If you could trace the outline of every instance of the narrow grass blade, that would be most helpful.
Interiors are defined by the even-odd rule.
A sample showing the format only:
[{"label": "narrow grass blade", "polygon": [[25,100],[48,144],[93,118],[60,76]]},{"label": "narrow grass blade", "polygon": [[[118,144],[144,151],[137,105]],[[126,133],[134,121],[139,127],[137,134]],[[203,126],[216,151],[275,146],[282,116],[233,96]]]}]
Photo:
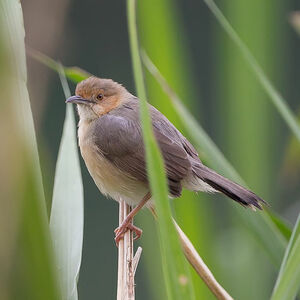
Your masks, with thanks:
[{"label": "narrow grass blade", "polygon": [[[156,79],[163,89],[169,96],[174,107],[182,121],[193,142],[197,149],[203,153],[206,161],[216,170],[233,180],[245,186],[245,183],[237,172],[227,160],[218,148],[188,110],[185,107],[175,92],[173,91],[159,71],[144,51],[142,57],[145,65],[149,71]],[[285,223],[279,219],[279,217],[270,218],[267,214],[263,214],[249,215],[247,211],[237,210],[238,213],[247,225],[250,230],[259,241],[262,246],[271,256],[273,260],[279,268],[285,245],[285,241],[284,237],[288,235],[288,229]]]},{"label": "narrow grass blade", "polygon": [[286,250],[277,279],[273,292],[272,298],[270,299],[274,300],[295,299],[296,295],[300,288],[300,234],[300,215],[299,213],[297,221],[294,227],[293,232]]},{"label": "narrow grass blade", "polygon": [[[150,1],[137,1],[137,11],[138,27],[140,34],[139,44],[141,48],[145,48],[153,60],[163,73],[169,84],[175,88],[179,95],[183,97],[185,105],[192,109],[200,109],[202,112],[201,103],[201,94],[200,87],[194,84],[196,78],[195,76],[190,45],[183,16],[184,16],[178,1],[166,0],[154,0]],[[214,239],[210,238],[215,235],[213,226],[206,226],[213,218],[214,212],[213,208],[214,202],[207,201],[208,195],[204,193],[197,194],[192,192],[184,191],[179,199],[171,202],[172,209],[180,225],[196,247],[205,258],[206,261],[211,262],[216,261],[211,250],[214,246]],[[172,106],[168,97],[161,89],[159,85],[150,73],[145,72],[144,75],[146,89],[149,102],[167,117],[177,129],[186,134],[179,118],[177,114]],[[157,265],[153,263],[153,257],[150,255],[145,255],[144,260],[146,267],[146,271],[149,278],[149,284],[151,292],[151,297],[161,299],[166,297],[160,293],[163,290],[158,284],[163,281]],[[196,272],[192,269],[192,278],[196,296],[197,299],[209,299],[211,296],[211,292],[204,283]],[[145,219],[142,215],[138,215],[136,221],[146,230],[148,229],[145,223]],[[143,244],[152,243],[148,238],[141,240]],[[215,263],[210,265],[215,271],[217,267]],[[157,41],[159,41],[159,47],[157,47]]]},{"label": "narrow grass blade", "polygon": [[274,211],[270,211],[269,209],[268,214],[269,216],[274,224],[275,224],[277,228],[285,238],[288,242],[291,237],[292,231],[291,226],[287,221],[282,218],[276,213]]},{"label": "narrow grass blade", "polygon": [[285,252],[284,258],[283,258],[281,266],[279,273],[278,278],[280,278],[284,269],[286,265],[286,263],[290,255],[290,253],[295,244],[295,242],[298,236],[300,236],[300,214],[299,214],[293,230],[292,234]]},{"label": "narrow grass blade", "polygon": [[77,67],[65,67],[53,59],[37,50],[34,49],[27,46],[26,51],[28,55],[44,65],[53,70],[59,73],[61,68],[63,68],[65,76],[69,79],[75,83],[77,83],[85,79],[90,76],[91,76],[91,74]]},{"label": "narrow grass blade", "polygon": [[243,41],[241,39],[233,28],[220,10],[216,5],[213,0],[203,0],[208,6],[223,28],[229,36],[238,47],[259,82],[284,120],[290,129],[300,142],[300,127],[297,120],[283,98],[280,94],[275,88],[270,81],[254,57]]},{"label": "narrow grass blade", "polygon": [[[300,146],[296,137],[295,136],[291,136],[287,146],[283,165],[283,171],[288,177],[289,182],[295,178],[297,181],[297,175],[299,174],[300,166]],[[290,14],[289,19],[290,23],[297,33],[300,38],[300,11],[295,11]],[[300,124],[300,113],[298,110],[298,121]]]},{"label": "narrow grass blade", "polygon": [[[83,187],[81,175],[77,144],[75,119],[72,105],[67,105],[64,125],[56,167],[50,222],[50,227],[57,260],[57,268],[60,278],[60,285],[63,299],[74,300],[78,300],[77,289],[77,284],[81,262],[83,238]],[[70,91],[64,74],[64,70],[61,66],[59,74],[66,99],[71,96]]]},{"label": "narrow grass blade", "polygon": [[162,261],[167,289],[169,299],[194,299],[193,290],[189,276],[187,263],[184,258],[175,228],[172,222],[170,205],[168,199],[168,192],[164,167],[161,155],[152,131],[151,124],[151,120],[148,112],[148,108],[141,64],[139,50],[137,34],[135,10],[135,0],[127,0],[127,6],[128,20],[130,43],[134,74],[138,97],[140,98],[141,120],[146,151],[147,166],[150,182],[151,192],[155,200],[158,217],[159,227],[159,232],[162,254]]},{"label": "narrow grass blade", "polygon": [[142,51],[142,55],[141,55],[143,62],[147,69],[153,76],[157,81],[165,92],[169,97],[174,108],[176,112],[179,116],[182,121],[182,124],[185,128],[190,137],[193,141],[193,143],[201,153],[201,158],[202,158],[217,171],[222,172],[226,176],[233,178],[240,184],[245,184],[244,182],[233,167],[227,160],[222,153],[204,130],[199,124],[195,118],[187,109],[184,105],[182,101],[170,86],[157,68],[148,56],[145,51]]}]

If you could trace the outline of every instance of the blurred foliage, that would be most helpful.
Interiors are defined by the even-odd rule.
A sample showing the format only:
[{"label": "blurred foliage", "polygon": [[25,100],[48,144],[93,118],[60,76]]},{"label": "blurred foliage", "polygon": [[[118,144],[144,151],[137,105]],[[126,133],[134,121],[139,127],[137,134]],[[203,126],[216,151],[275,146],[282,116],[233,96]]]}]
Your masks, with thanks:
[{"label": "blurred foliage", "polygon": [[[293,136],[291,136],[286,149],[286,152],[283,163],[283,172],[286,178],[285,181],[288,182],[291,187],[291,183],[297,187],[298,182],[300,177],[300,145],[297,139]],[[300,13],[299,11],[295,11],[290,14],[290,23],[297,33],[300,38]],[[300,114],[298,111],[298,115],[299,125],[300,123]]]},{"label": "blurred foliage", "polygon": [[168,197],[168,189],[165,169],[161,153],[153,133],[151,119],[149,113],[147,98],[139,47],[136,20],[136,0],[127,0],[128,27],[132,61],[137,95],[140,100],[140,108],[141,124],[146,152],[146,159],[147,171],[149,178],[151,193],[155,201],[155,207],[157,215],[159,237],[161,253],[161,264],[163,268],[168,299],[196,299],[188,268],[188,263],[183,254],[177,233],[174,226],[172,219],[170,204]]},{"label": "blurred foliage", "polygon": [[[249,49],[233,28],[216,5],[213,0],[204,0],[224,29],[232,40],[236,45],[241,53],[244,57],[251,70],[254,72],[255,78],[260,83],[274,105],[284,120],[286,124],[290,129],[298,140],[300,143],[300,127],[293,113],[287,104],[285,100],[276,89],[268,78],[258,62],[249,50]],[[242,8],[246,6],[240,4],[239,1],[239,6],[235,4],[232,5],[233,13],[237,7],[239,13],[237,16],[242,20],[241,16]],[[266,11],[272,2],[266,2],[265,7],[263,6],[260,7],[261,11]],[[261,4],[259,1],[257,4],[253,4],[253,7],[256,11],[257,6]],[[271,19],[271,13],[266,20]],[[245,20],[244,18],[241,24],[244,24]],[[252,28],[248,32],[253,32]],[[273,13],[276,12],[274,8]],[[247,16],[250,16],[249,12]],[[256,40],[258,37],[256,34]]]},{"label": "blurred foliage", "polygon": [[[185,99],[185,104],[189,107],[195,106],[197,101],[201,95],[194,81],[194,75],[192,71],[190,56],[183,20],[181,20],[180,9],[173,0],[137,1],[137,8],[138,15],[137,22],[140,41],[140,46],[147,52],[158,68],[159,68],[175,91]],[[204,224],[211,224],[210,219],[212,216],[210,212],[211,206],[203,194],[196,195],[190,192],[184,192],[180,199],[173,201],[174,211],[177,221],[187,235],[206,260],[213,261],[209,250],[212,245],[209,243],[210,237],[213,233],[213,226],[204,226]],[[153,77],[149,72],[145,72],[145,80],[148,98],[148,101],[166,115],[169,120],[182,132],[188,135],[187,131],[170,100]],[[196,291],[196,299],[201,298],[210,299],[211,293],[203,283],[197,274],[192,270],[194,284]],[[151,290],[156,293],[157,279],[150,271],[153,270],[151,257],[146,257],[150,281],[152,286]],[[145,247],[150,247],[149,243],[145,240]],[[162,299],[162,295],[156,295],[156,299]],[[138,222],[143,223],[139,217]]]},{"label": "blurred foliage", "polygon": [[296,296],[300,289],[300,267],[299,269],[300,261],[300,214],[299,214],[290,240],[285,253],[277,279],[273,292],[271,300],[282,300],[295,299]]},{"label": "blurred foliage", "polygon": [[[296,1],[275,2],[271,0],[246,2],[237,0],[216,2],[222,7],[220,12],[212,1],[205,0],[238,47],[231,43],[216,24],[216,19],[210,16],[204,2],[196,1],[138,1],[138,25],[141,44],[177,95],[204,126],[247,183],[272,204],[272,209],[280,211],[279,215],[271,215],[272,221],[266,228],[252,212],[245,212],[239,206],[230,210],[219,196],[196,196],[186,191],[182,198],[172,202],[178,221],[222,284],[238,299],[268,299],[271,293],[276,270],[269,261],[273,257],[278,267],[286,241],[290,235],[290,229],[280,220],[283,214],[293,223],[293,213],[299,210],[299,174],[299,143],[294,135],[286,153],[283,147],[289,133],[266,98],[266,92],[294,131],[299,127],[281,102],[282,98],[273,88],[271,81],[282,90],[289,91],[293,107],[298,108],[299,93],[297,79],[299,75],[299,45],[286,24],[286,17]],[[0,181],[1,199],[0,222],[0,299],[59,299],[57,276],[54,267],[34,131],[26,84],[26,73],[22,16],[19,1],[0,0],[0,137],[2,141],[0,157]],[[94,74],[101,70],[100,77],[110,77],[126,84],[129,88],[133,86],[127,37],[124,1],[105,1],[98,3],[73,0],[65,19],[64,40],[59,46],[59,57],[64,53],[66,64],[83,66]],[[113,298],[116,279],[116,254],[112,231],[117,215],[116,205],[108,201],[98,201],[98,192],[84,168],[84,180],[88,197],[86,204],[85,244],[79,293],[82,299]],[[165,299],[157,239],[153,221],[146,212],[141,212],[138,218],[145,232],[141,240],[144,250],[137,276],[137,299]],[[64,105],[58,81],[52,81],[47,92],[49,103],[43,117],[44,127],[39,128],[39,140],[47,141],[50,155],[42,164],[54,168],[64,113]],[[273,297],[293,297],[299,285],[299,247],[298,226],[296,224],[282,263]],[[187,136],[197,138],[195,132],[189,133],[168,97],[150,73],[146,72],[145,80],[149,101],[159,109]],[[193,278],[197,299],[212,299],[212,295],[194,273]],[[249,225],[261,233],[259,238],[249,234],[236,216],[240,214],[249,214]],[[65,73],[74,83],[90,75],[74,68],[65,68]],[[284,237],[268,235],[270,224],[275,224]],[[279,165],[284,159],[288,181],[277,181],[283,176]],[[273,254],[260,251],[259,240],[265,240]],[[289,19],[298,31],[298,16],[295,12]],[[59,64],[49,59],[48,67],[56,69]],[[38,14],[32,11],[27,17],[27,22]],[[205,150],[199,154],[209,163]],[[295,190],[289,189],[292,179]],[[47,32],[39,37],[46,39]],[[212,161],[219,169],[221,164]],[[247,60],[242,60],[241,50]]]},{"label": "blurred foliage", "polygon": [[[270,35],[270,32],[277,31],[280,4],[270,0],[265,1],[255,0],[247,3],[239,0],[227,1],[221,4],[222,13],[211,1],[206,0],[226,34],[222,31],[218,32],[216,44],[218,62],[217,67],[218,74],[217,89],[218,104],[220,108],[218,118],[220,118],[219,129],[223,136],[225,154],[233,164],[238,166],[240,173],[250,187],[265,199],[273,207],[279,199],[276,199],[276,165],[273,163],[279,159],[277,155],[279,130],[278,130],[279,122],[274,122],[275,112],[271,104],[275,106],[285,121],[290,120],[294,130],[298,131],[294,116],[291,117],[291,112],[282,98],[270,82],[279,78],[274,76],[280,69],[280,55],[281,35]],[[238,278],[251,278],[251,283],[243,280],[239,286],[230,283],[236,298],[245,299],[267,299],[271,293],[273,268],[267,264],[264,257],[255,243],[248,243],[248,251],[243,256],[244,261],[251,261],[251,267],[245,269],[245,264],[241,262],[235,266],[236,270],[240,270]],[[273,260],[278,270],[283,256],[286,243],[279,240],[276,246],[269,240],[269,250],[273,252]],[[241,237],[237,236],[231,251],[236,254],[240,251],[239,241]],[[240,223],[235,216],[235,212],[231,211],[230,215],[236,227]],[[256,217],[252,216],[253,226],[264,228],[262,224],[258,225]],[[269,235],[260,235],[261,241],[268,241]],[[229,255],[228,260],[236,257]],[[266,74],[272,74],[270,80]],[[260,277],[256,276],[259,269]],[[262,276],[265,281],[260,281]]]},{"label": "blurred foliage", "polygon": [[27,87],[27,75],[25,55],[23,18],[20,1],[0,0],[0,33],[1,59],[0,80],[1,86],[0,91],[1,117],[1,138],[3,142],[1,148],[1,202],[0,219],[5,222],[1,228],[5,233],[0,235],[1,258],[1,274],[0,278],[1,294],[1,299],[60,299],[57,287],[57,279],[55,275],[50,241],[50,237],[38,155],[36,140]]}]

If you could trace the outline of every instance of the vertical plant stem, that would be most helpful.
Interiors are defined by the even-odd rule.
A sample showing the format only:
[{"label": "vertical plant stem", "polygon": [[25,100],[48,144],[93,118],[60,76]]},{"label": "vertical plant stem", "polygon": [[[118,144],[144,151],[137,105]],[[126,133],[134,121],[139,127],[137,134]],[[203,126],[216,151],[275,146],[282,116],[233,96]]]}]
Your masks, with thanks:
[{"label": "vertical plant stem", "polygon": [[[134,277],[135,273],[142,250],[139,246],[137,253],[133,258],[133,250],[134,252],[133,243],[133,234],[132,230],[128,230],[125,234],[123,239],[121,239],[119,243],[118,254],[118,277],[117,296],[117,300],[135,300]],[[120,200],[119,205],[119,227],[122,223],[131,210],[131,207],[124,202],[126,201]]]},{"label": "vertical plant stem", "polygon": [[[119,242],[118,251],[118,275],[117,294],[117,300],[122,300],[122,295],[124,292],[124,245],[124,241],[122,238]],[[124,218],[125,202],[122,200],[120,200],[119,205],[119,225],[123,223]]]}]

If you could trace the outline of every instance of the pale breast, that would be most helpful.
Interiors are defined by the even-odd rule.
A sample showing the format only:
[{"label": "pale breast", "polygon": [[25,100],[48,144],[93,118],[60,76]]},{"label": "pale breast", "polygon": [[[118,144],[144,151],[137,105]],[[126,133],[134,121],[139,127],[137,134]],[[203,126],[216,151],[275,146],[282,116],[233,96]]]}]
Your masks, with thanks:
[{"label": "pale breast", "polygon": [[135,205],[140,202],[147,192],[149,188],[143,183],[138,181],[119,170],[108,160],[103,156],[93,141],[93,137],[91,133],[92,123],[80,122],[79,125],[78,132],[79,144],[81,153],[89,172],[100,191],[105,195],[109,196],[117,201],[121,198],[131,205]]}]

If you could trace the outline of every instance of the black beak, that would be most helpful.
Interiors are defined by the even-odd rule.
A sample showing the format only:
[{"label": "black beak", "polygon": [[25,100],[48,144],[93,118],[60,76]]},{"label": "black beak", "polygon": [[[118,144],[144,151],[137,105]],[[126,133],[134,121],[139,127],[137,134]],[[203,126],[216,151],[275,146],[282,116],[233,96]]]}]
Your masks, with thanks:
[{"label": "black beak", "polygon": [[83,97],[78,96],[74,95],[76,96],[72,96],[68,98],[65,102],[68,103],[82,104],[95,103],[94,101],[82,98]]}]

